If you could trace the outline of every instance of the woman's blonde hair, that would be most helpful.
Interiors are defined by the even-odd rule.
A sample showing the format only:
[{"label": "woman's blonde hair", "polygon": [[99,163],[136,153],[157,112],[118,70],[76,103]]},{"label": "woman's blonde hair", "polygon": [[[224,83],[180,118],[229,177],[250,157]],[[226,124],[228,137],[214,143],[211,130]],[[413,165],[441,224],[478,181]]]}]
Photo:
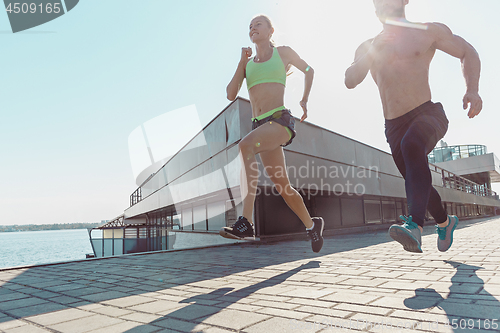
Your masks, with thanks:
[{"label": "woman's blonde hair", "polygon": [[[261,14],[255,16],[251,19],[254,20],[256,18],[263,18],[266,22],[270,28],[274,29],[274,28],[270,19],[267,15]],[[277,46],[275,45],[277,44],[273,41],[275,40],[270,39],[270,45],[273,47]]]}]

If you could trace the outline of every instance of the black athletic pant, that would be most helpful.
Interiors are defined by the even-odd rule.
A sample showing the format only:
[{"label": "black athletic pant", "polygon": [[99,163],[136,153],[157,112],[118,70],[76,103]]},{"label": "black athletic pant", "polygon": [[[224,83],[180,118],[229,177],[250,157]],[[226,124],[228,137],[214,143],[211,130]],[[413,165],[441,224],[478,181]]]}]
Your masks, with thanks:
[{"label": "black athletic pant", "polygon": [[447,214],[443,207],[440,196],[432,185],[431,174],[428,163],[427,156],[446,132],[448,127],[448,120],[441,104],[428,101],[411,111],[397,118],[385,121],[385,134],[391,149],[393,158],[405,181],[408,209],[413,221],[423,227],[426,210],[432,215],[437,223],[441,223],[447,220]]}]

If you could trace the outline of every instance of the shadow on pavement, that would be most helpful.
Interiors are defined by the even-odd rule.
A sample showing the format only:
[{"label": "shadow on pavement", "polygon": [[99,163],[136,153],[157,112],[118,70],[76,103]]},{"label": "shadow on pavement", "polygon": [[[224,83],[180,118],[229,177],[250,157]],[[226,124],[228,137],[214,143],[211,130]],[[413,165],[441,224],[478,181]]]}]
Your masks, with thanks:
[{"label": "shadow on pavement", "polygon": [[[325,238],[325,244],[319,254],[313,253],[310,247],[310,241],[284,241],[279,244],[280,249],[276,249],[276,244],[245,243],[221,247],[175,252],[163,252],[121,256],[102,259],[7,270],[0,270],[0,323],[61,310],[138,295],[150,292],[163,291],[170,288],[192,283],[219,278],[269,266],[291,263],[296,261],[313,260],[317,257],[367,247],[392,241],[385,231],[360,234],[341,235]],[[244,256],[237,255],[245,252]]]},{"label": "shadow on pavement", "polygon": [[[174,326],[170,321],[177,320],[175,326],[179,327],[179,320],[204,320],[215,315],[224,309],[235,303],[239,300],[243,299],[261,289],[275,286],[283,282],[295,274],[303,270],[308,269],[319,268],[320,261],[311,261],[294,269],[290,270],[258,283],[235,291],[231,291],[235,288],[221,288],[204,295],[198,295],[181,301],[178,303],[191,303],[188,305],[170,313],[166,317],[160,318],[147,324],[146,326],[150,324],[167,328]],[[240,325],[240,327],[232,327],[235,329],[240,329],[252,323],[246,318],[233,318],[232,322],[236,325]],[[182,330],[190,332],[198,325],[195,323],[184,321],[181,325]],[[223,301],[222,306],[219,304],[215,307],[202,306],[206,301],[216,298],[218,302]],[[140,331],[140,327],[137,327],[127,332],[135,332]]]},{"label": "shadow on pavement", "polygon": [[452,285],[450,286],[448,295],[445,298],[434,289],[428,288],[419,288],[415,290],[415,296],[405,299],[404,303],[408,308],[416,310],[430,309],[436,306],[446,312],[448,319],[448,328],[454,332],[470,331],[472,329],[491,329],[498,330],[500,327],[500,302],[492,295],[484,289],[484,282],[481,278],[477,276],[476,272],[484,268],[458,262],[445,260],[444,262],[452,266],[457,270],[451,279]]}]

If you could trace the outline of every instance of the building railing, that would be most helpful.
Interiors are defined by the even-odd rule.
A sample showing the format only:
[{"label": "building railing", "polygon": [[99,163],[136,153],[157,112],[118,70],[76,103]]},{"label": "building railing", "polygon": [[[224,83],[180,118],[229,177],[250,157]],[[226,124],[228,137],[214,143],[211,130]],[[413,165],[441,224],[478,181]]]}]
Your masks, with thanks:
[{"label": "building railing", "polygon": [[428,155],[429,163],[436,163],[443,162],[476,156],[483,155],[487,153],[487,149],[485,145],[457,145],[453,146],[435,147]]},{"label": "building railing", "polygon": [[442,180],[442,186],[446,188],[457,190],[472,194],[479,196],[496,198],[498,201],[498,196],[496,192],[493,191],[484,185],[480,185],[465,178],[448,171],[437,166],[432,164],[430,164],[431,171],[434,171],[441,174]]},{"label": "building railing", "polygon": [[141,187],[139,187],[131,194],[130,199],[130,206],[132,206],[141,201],[142,199],[142,194]]}]

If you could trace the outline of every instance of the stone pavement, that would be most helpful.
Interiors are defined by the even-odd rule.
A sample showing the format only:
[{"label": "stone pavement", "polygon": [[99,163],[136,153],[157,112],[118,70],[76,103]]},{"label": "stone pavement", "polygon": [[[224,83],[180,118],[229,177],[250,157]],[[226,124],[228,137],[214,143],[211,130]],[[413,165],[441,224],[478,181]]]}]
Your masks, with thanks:
[{"label": "stone pavement", "polygon": [[281,242],[268,244],[252,243],[185,251],[128,256],[11,270],[0,270],[0,331],[9,333],[26,332],[244,332],[252,333],[289,332],[344,332],[353,331],[386,332],[420,331],[447,332],[461,331],[474,332],[486,330],[500,332],[500,218],[488,218],[460,223],[453,246],[447,253],[437,252],[434,226],[426,227],[423,239],[423,254],[406,253],[383,232],[328,237],[321,252],[314,255],[307,240]]}]

